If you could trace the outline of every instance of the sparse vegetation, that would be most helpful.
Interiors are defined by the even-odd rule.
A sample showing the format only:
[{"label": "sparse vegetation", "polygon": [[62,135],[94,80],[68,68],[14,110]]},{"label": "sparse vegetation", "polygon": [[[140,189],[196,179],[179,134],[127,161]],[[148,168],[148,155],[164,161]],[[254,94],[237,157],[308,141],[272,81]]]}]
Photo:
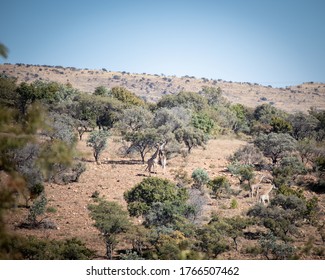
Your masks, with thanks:
[{"label": "sparse vegetation", "polygon": [[[280,89],[242,82],[241,96],[258,93],[254,99],[265,99],[270,104],[252,104],[232,104],[231,93],[238,83],[200,79],[201,89],[190,87],[196,81],[195,77],[161,77],[149,74],[145,76],[123,72],[95,71],[46,66],[36,66],[37,76],[32,72],[33,65],[16,65],[18,79],[9,77],[7,72],[0,75],[0,258],[19,259],[88,259],[96,256],[78,239],[61,239],[88,234],[87,247],[96,249],[97,257],[113,259],[185,259],[264,258],[269,259],[324,258],[324,192],[325,180],[324,139],[325,135],[324,110],[312,108],[299,113],[281,110],[275,93]],[[145,177],[143,163],[160,143],[164,143],[167,162],[166,172],[159,170],[153,177]],[[278,187],[270,193],[270,201],[264,205],[249,195],[250,185],[263,177],[269,177],[261,185]],[[75,88],[75,81],[69,76],[72,72],[75,77],[92,77],[90,89],[80,91]],[[309,100],[300,96],[305,88],[291,88],[282,90],[294,93],[294,100],[307,104]],[[66,79],[63,84],[43,79],[44,72]],[[313,100],[323,95],[323,88],[313,86]],[[28,235],[45,236],[41,239],[27,238],[19,236],[28,229]],[[29,71],[28,81],[21,80],[19,72]],[[158,89],[164,96],[150,104]],[[47,240],[50,228],[52,237],[63,241]],[[102,238],[98,238],[93,226],[100,231]],[[161,90],[160,78],[166,87]],[[104,150],[109,140],[110,149]],[[99,165],[93,165],[92,155],[95,160]],[[272,97],[266,90],[272,90]],[[113,88],[105,88],[108,83]],[[229,88],[224,92],[225,85]]]}]

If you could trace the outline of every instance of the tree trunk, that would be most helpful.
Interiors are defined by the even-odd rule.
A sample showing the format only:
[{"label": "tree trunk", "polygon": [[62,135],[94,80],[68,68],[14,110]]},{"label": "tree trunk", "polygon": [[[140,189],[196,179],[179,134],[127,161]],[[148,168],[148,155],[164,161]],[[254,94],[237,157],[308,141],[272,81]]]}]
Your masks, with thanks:
[{"label": "tree trunk", "polygon": [[106,241],[106,255],[108,259],[112,260],[112,256],[114,248],[114,247],[112,243],[108,241]]}]

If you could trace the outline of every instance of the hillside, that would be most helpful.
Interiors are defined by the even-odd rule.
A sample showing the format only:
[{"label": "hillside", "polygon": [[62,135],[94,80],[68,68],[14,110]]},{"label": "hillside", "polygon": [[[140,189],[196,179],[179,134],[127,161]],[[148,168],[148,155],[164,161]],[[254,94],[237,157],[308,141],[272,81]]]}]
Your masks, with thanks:
[{"label": "hillside", "polygon": [[[0,73],[17,77],[18,81],[1,76],[0,145],[0,259],[197,259],[325,259],[325,84],[308,83],[284,89],[268,87],[255,84],[198,79],[191,77],[166,77],[162,75],[135,74],[59,67],[0,64]],[[121,86],[133,92],[125,99],[112,90],[109,95],[83,94],[93,92],[98,85],[110,88]],[[221,88],[223,94],[228,100],[255,108],[254,114],[242,106],[231,106],[212,89],[210,94],[197,94],[204,86]],[[270,106],[255,106],[267,103],[290,112],[307,111],[312,106],[322,110],[313,110],[306,114],[287,114]],[[38,80],[69,84],[79,92],[67,86],[57,87],[50,83],[31,83]],[[166,94],[172,94],[156,104],[149,104],[135,97],[133,93],[148,101],[154,102]],[[152,173],[151,163],[157,167]]]},{"label": "hillside", "polygon": [[249,107],[255,107],[263,103],[270,103],[276,107],[284,110],[288,112],[293,112],[298,111],[307,112],[310,107],[315,107],[319,109],[325,109],[325,84],[315,83],[311,82],[284,88],[273,88],[269,86],[247,83],[238,83],[230,81],[218,80],[211,80],[204,78],[196,78],[192,76],[177,77],[173,76],[153,75],[144,73],[140,74],[136,74],[124,72],[114,72],[103,69],[99,70],[79,69],[72,67],[30,65],[20,64],[13,65],[9,64],[0,65],[0,72],[18,78],[18,82],[32,82],[36,80],[53,81],[65,84],[70,83],[73,87],[85,92],[93,92],[96,87],[103,86],[110,88],[117,86],[125,87],[137,95],[148,101],[157,101],[162,95],[169,94],[173,94],[183,91],[191,91],[198,92],[204,87],[220,87],[225,97],[231,102],[236,103],[240,103]]}]

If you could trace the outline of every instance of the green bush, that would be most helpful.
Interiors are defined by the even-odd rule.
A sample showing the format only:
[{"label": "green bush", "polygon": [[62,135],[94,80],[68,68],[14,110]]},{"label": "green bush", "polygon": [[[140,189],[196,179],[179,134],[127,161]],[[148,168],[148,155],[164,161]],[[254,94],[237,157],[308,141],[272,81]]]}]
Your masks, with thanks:
[{"label": "green bush", "polygon": [[228,179],[224,176],[218,176],[208,182],[208,187],[211,188],[216,197],[218,198],[222,192],[230,193],[230,184]]},{"label": "green bush", "polygon": [[155,177],[150,177],[145,179],[130,190],[124,193],[124,197],[128,205],[128,210],[131,216],[139,216],[148,213],[154,204],[158,202],[163,203],[169,202],[172,203],[184,204],[188,197],[188,194],[185,188],[178,188],[175,184],[168,180]]},{"label": "green bush", "polygon": [[209,178],[208,174],[204,169],[198,168],[194,170],[191,176],[191,177],[194,181],[195,186],[199,188],[200,189],[209,182]]},{"label": "green bush", "polygon": [[252,166],[247,164],[242,164],[235,162],[227,166],[228,169],[230,173],[238,178],[240,182],[240,184],[242,184],[246,181],[250,182],[254,177],[254,173],[253,172],[254,170]]},{"label": "green bush", "polygon": [[87,144],[92,147],[93,151],[93,155],[97,163],[99,163],[99,158],[101,153],[103,152],[107,145],[107,139],[109,135],[108,131],[100,130],[99,131],[95,131],[91,132],[87,141]]},{"label": "green bush", "polygon": [[130,228],[130,223],[129,218],[127,212],[123,210],[119,204],[115,202],[111,202],[99,199],[99,203],[90,205],[88,207],[90,211],[90,215],[95,222],[95,227],[100,231],[102,235],[105,239],[106,247],[106,255],[108,259],[112,259],[112,256],[115,248],[119,241],[118,237],[122,233],[126,232]]},{"label": "green bush", "polygon": [[88,249],[81,241],[75,238],[68,239],[62,240],[55,240],[41,239],[34,237],[11,237],[7,242],[6,248],[3,248],[0,253],[0,260],[5,256],[1,255],[6,251],[11,255],[11,259],[39,260],[85,260],[92,259],[95,255],[93,250]]}]

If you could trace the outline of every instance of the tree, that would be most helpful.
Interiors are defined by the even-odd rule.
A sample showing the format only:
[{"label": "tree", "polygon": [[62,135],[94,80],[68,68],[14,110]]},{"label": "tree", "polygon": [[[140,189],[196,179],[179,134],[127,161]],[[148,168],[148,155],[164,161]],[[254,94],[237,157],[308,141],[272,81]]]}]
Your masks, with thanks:
[{"label": "tree", "polygon": [[226,239],[224,233],[224,227],[228,226],[223,222],[217,222],[212,222],[197,229],[196,236],[197,242],[197,246],[205,253],[210,257],[216,258],[220,254],[229,250],[230,248],[229,243]]},{"label": "tree", "polygon": [[245,106],[241,104],[235,104],[230,106],[230,110],[235,113],[236,118],[236,122],[234,123],[233,128],[234,132],[237,133],[241,132],[248,133],[250,132],[250,122],[251,122],[253,118],[252,114],[252,110]]},{"label": "tree", "polygon": [[131,105],[140,106],[144,106],[145,104],[145,102],[140,98],[133,93],[126,89],[122,87],[113,87],[109,93],[108,94],[113,97],[126,104]]},{"label": "tree", "polygon": [[214,121],[207,115],[198,113],[198,114],[193,115],[192,119],[192,123],[194,127],[200,130],[204,133],[206,134],[210,134],[212,131],[215,125]]},{"label": "tree", "polygon": [[186,127],[190,125],[192,117],[192,111],[183,107],[176,107],[168,108],[162,107],[155,111],[153,122],[154,127],[157,128],[165,127],[167,131],[169,131],[173,133],[178,129]]},{"label": "tree", "polygon": [[207,173],[204,169],[198,168],[194,170],[191,176],[191,177],[194,181],[196,187],[200,189],[202,189],[204,185],[206,185],[209,181],[209,177]]},{"label": "tree", "polygon": [[135,151],[139,152],[141,157],[142,163],[144,163],[146,154],[158,143],[162,140],[162,137],[155,128],[148,128],[140,131],[131,132],[126,134],[124,137],[125,140],[131,143],[129,149],[128,147],[127,153],[129,153],[133,151]]},{"label": "tree", "polygon": [[296,146],[296,141],[290,135],[282,133],[271,133],[267,135],[263,134],[256,138],[254,142],[255,145],[263,152],[264,156],[269,157],[272,161],[273,166],[277,165],[278,160],[289,154],[291,152],[295,150]]},{"label": "tree", "polygon": [[137,216],[146,215],[153,207],[156,203],[165,203],[180,204],[184,204],[188,197],[186,189],[177,187],[176,185],[168,180],[154,177],[146,178],[136,185],[130,190],[124,193],[124,198],[128,205],[128,210],[131,216]]},{"label": "tree", "polygon": [[0,74],[0,106],[2,105],[7,106],[12,108],[16,105],[18,97],[16,92],[17,84],[16,85],[17,79],[12,77],[8,77],[2,74]]},{"label": "tree", "polygon": [[119,121],[116,125],[123,135],[125,135],[128,133],[132,133],[139,132],[147,128],[152,127],[152,124],[153,116],[151,112],[145,108],[141,107],[131,107],[133,108],[128,108],[122,111],[119,117]]},{"label": "tree", "polygon": [[197,93],[193,92],[181,92],[175,95],[166,95],[164,96],[158,101],[157,106],[159,108],[166,107],[164,108],[182,107],[190,109],[194,111],[195,112],[199,112],[207,108],[208,104],[207,99],[203,96]]},{"label": "tree", "polygon": [[218,106],[223,105],[227,103],[226,99],[222,96],[222,91],[220,87],[203,87],[201,92],[199,93],[202,94],[207,100],[209,105],[212,106]]},{"label": "tree", "polygon": [[250,219],[244,217],[238,216],[233,216],[235,217],[228,218],[224,218],[224,222],[229,226],[227,227],[225,227],[225,234],[230,237],[231,237],[234,242],[236,251],[238,251],[238,238],[243,236],[244,234],[244,229],[246,229],[250,224],[251,226],[252,222]]},{"label": "tree", "polygon": [[297,140],[302,140],[306,138],[315,138],[316,136],[316,128],[317,128],[319,124],[319,120],[313,116],[311,115],[307,115],[301,112],[300,112],[290,116],[289,119],[291,123],[292,127],[292,131],[291,135]]},{"label": "tree", "polygon": [[271,259],[271,258],[279,260],[285,260],[290,259],[292,258],[295,251],[294,247],[291,245],[282,241],[278,240],[277,239],[272,233],[268,233],[267,235],[261,237],[259,241],[260,244],[262,249],[262,252],[267,259]]},{"label": "tree", "polygon": [[270,124],[270,123],[274,117],[283,117],[287,115],[282,111],[269,104],[263,104],[256,107],[254,113],[254,118],[258,121],[264,124]]},{"label": "tree", "polygon": [[180,143],[184,143],[185,144],[187,148],[189,153],[190,153],[193,147],[203,146],[205,145],[207,141],[207,137],[206,136],[202,131],[198,129],[194,129],[190,127],[186,127],[188,128],[181,128],[175,131],[175,136],[176,140]]},{"label": "tree", "polygon": [[214,178],[208,182],[208,187],[211,188],[217,199],[224,190],[227,193],[231,192],[230,191],[230,184],[228,179],[224,176],[219,176]]},{"label": "tree", "polygon": [[279,166],[274,168],[273,170],[274,184],[278,187],[282,185],[286,185],[292,181],[297,175],[306,173],[306,169],[303,163],[295,156],[289,156],[281,159]]},{"label": "tree", "polygon": [[247,212],[248,216],[257,217],[261,218],[261,223],[275,235],[285,241],[289,241],[289,234],[298,234],[298,229],[304,219],[308,217],[307,214],[307,207],[306,203],[303,199],[291,194],[287,195],[279,194],[272,200],[270,205],[266,207],[260,204],[254,206]]},{"label": "tree", "polygon": [[104,128],[112,128],[114,124],[118,120],[118,116],[123,109],[125,109],[125,105],[120,101],[115,98],[95,95],[81,94],[76,97],[71,110],[74,118],[81,121],[86,121],[91,127],[95,127],[97,125],[99,129]]},{"label": "tree", "polygon": [[312,108],[309,110],[309,114],[314,117],[319,121],[318,125],[316,129],[317,133],[316,137],[317,141],[321,141],[325,139],[325,110],[317,110],[316,108]]},{"label": "tree", "polygon": [[95,131],[91,132],[87,141],[88,145],[92,147],[93,149],[93,155],[95,159],[96,163],[99,163],[99,158],[101,153],[103,152],[107,145],[107,141],[109,134],[109,132],[108,131],[100,130],[99,131]]},{"label": "tree", "polygon": [[0,43],[0,56],[6,59],[8,56],[9,49],[8,51],[8,49],[4,44]]},{"label": "tree", "polygon": [[93,220],[95,220],[95,226],[102,234],[105,239],[106,247],[106,255],[108,259],[112,259],[112,256],[115,248],[119,241],[118,238],[121,233],[125,233],[130,227],[130,223],[128,215],[122,208],[118,203],[106,201],[101,199],[98,204],[92,204],[87,207],[90,211],[90,215]]},{"label": "tree", "polygon": [[292,131],[292,127],[291,123],[284,119],[280,117],[272,117],[270,124],[272,127],[272,131],[276,133],[289,133]]},{"label": "tree", "polygon": [[237,162],[246,165],[262,166],[265,162],[265,159],[262,153],[259,149],[259,148],[251,144],[248,144],[240,148],[230,157],[230,161],[233,162]]},{"label": "tree", "polygon": [[44,194],[34,201],[33,205],[30,207],[29,212],[27,219],[27,223],[24,223],[23,225],[24,227],[35,228],[40,226],[42,221],[43,220],[38,221],[37,217],[45,213],[47,202],[47,200]]},{"label": "tree", "polygon": [[228,169],[230,173],[238,178],[240,182],[240,184],[242,184],[246,181],[250,184],[252,179],[254,178],[254,174],[253,172],[254,170],[252,166],[247,164],[241,164],[237,162],[234,162],[227,166]]},{"label": "tree", "polygon": [[102,86],[97,86],[99,87],[96,87],[94,92],[93,94],[95,95],[104,96],[108,94],[108,89],[106,87]]}]

